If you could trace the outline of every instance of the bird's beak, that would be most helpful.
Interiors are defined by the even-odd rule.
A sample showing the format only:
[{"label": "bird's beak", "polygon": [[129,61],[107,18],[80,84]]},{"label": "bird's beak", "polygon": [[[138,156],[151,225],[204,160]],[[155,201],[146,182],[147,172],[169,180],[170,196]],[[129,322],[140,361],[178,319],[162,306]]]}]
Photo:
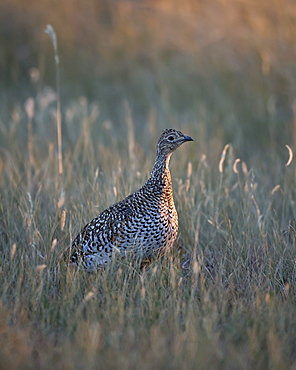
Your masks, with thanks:
[{"label": "bird's beak", "polygon": [[184,142],[189,141],[195,141],[189,136],[185,136],[184,138]]}]

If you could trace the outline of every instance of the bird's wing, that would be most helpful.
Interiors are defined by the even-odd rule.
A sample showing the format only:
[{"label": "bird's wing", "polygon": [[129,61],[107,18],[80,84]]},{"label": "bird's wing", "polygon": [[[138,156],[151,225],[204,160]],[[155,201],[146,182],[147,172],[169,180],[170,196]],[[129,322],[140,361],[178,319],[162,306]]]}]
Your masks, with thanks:
[{"label": "bird's wing", "polygon": [[72,252],[77,253],[81,255],[99,253],[105,253],[109,254],[112,253],[112,248],[116,247],[120,240],[120,237],[124,231],[125,226],[128,220],[132,219],[133,213],[129,206],[117,203],[116,205],[110,207],[95,218],[84,227],[73,241],[72,246]]}]

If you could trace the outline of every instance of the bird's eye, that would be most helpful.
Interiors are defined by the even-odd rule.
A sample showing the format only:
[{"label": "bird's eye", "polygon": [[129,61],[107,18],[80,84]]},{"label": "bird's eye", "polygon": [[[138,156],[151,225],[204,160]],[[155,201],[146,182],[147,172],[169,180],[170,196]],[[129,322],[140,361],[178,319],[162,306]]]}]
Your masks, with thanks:
[{"label": "bird's eye", "polygon": [[168,139],[169,141],[173,141],[174,140],[174,136],[169,136]]}]

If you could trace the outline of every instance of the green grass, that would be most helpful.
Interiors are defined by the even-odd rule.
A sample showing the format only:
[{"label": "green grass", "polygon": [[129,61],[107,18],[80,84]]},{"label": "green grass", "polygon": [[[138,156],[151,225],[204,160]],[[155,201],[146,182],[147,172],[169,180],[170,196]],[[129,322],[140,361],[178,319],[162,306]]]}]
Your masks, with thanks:
[{"label": "green grass", "polygon": [[[84,7],[67,0],[55,7],[30,0],[26,8],[20,0],[0,5],[0,67],[4,72],[0,87],[0,368],[18,369],[46,368],[69,369],[91,368],[124,369],[292,369],[296,363],[296,207],[296,178],[295,157],[288,167],[287,143],[295,154],[296,127],[295,110],[295,21],[293,0],[280,4],[276,1],[246,2],[241,0],[204,2],[185,1],[176,11],[177,2],[101,2],[96,9],[92,0]],[[107,207],[140,187],[149,176],[154,160],[156,145],[161,129],[174,127],[193,137],[195,141],[180,148],[173,154],[170,165],[176,206],[179,216],[179,238],[173,250],[162,259],[156,259],[142,268],[127,261],[115,261],[108,269],[92,274],[77,271],[66,264],[62,256],[71,241],[85,224]],[[60,58],[63,155],[63,173],[59,175],[56,127],[56,96],[50,85],[56,90],[53,53],[49,37],[43,32],[48,21],[54,25],[58,36]],[[36,76],[29,79],[31,66]]]},{"label": "green grass", "polygon": [[[199,130],[195,126],[178,127],[195,138],[195,142],[179,149],[173,156],[171,162],[175,200],[180,220],[180,231],[178,243],[168,256],[154,262],[142,269],[125,261],[116,263],[106,270],[92,275],[75,271],[64,263],[62,254],[70,241],[85,223],[110,204],[120,199],[140,186],[148,176],[153,163],[156,140],[152,120],[145,129],[153,134],[134,136],[134,124],[131,120],[126,126],[125,137],[107,125],[102,126],[100,136],[92,136],[91,116],[97,119],[95,106],[89,107],[86,101],[79,101],[71,120],[64,128],[65,137],[76,134],[75,140],[66,139],[64,143],[64,175],[58,175],[58,162],[54,143],[49,140],[47,145],[39,144],[45,139],[34,133],[31,160],[26,147],[26,141],[17,140],[17,134],[22,129],[20,121],[10,125],[5,134],[7,148],[1,150],[1,266],[0,284],[1,304],[0,325],[1,339],[0,360],[8,368],[50,368],[54,366],[61,368],[196,368],[290,368],[296,359],[295,289],[296,279],[295,225],[288,221],[295,218],[295,188],[294,184],[295,164],[285,167],[285,162],[275,154],[268,172],[261,168],[259,159],[253,169],[246,169],[245,165],[237,164],[238,173],[233,172],[234,154],[231,146],[219,173],[219,159],[209,154],[207,159],[200,148]],[[281,188],[271,193],[276,184]],[[36,110],[35,115],[47,113]]]}]

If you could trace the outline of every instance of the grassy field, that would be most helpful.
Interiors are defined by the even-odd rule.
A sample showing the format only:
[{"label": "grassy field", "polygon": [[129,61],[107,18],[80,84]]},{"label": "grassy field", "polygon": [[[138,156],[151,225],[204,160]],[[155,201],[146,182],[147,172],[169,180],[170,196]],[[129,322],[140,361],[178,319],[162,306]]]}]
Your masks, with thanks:
[{"label": "grassy field", "polygon": [[[7,79],[0,82],[0,316],[0,368],[115,369],[296,369],[296,170],[295,166],[296,124],[295,111],[296,53],[294,43],[296,32],[296,10],[293,2],[263,1],[258,3],[231,0],[231,6],[220,0],[214,0],[211,5],[187,0],[182,6],[168,1],[113,2],[110,9],[103,0],[97,14],[108,14],[106,23],[99,24],[88,8],[66,0],[56,13],[52,8],[48,14],[33,0],[26,27],[31,38],[40,34],[40,49],[35,58],[19,59],[17,68],[6,65]],[[154,161],[157,139],[165,127],[174,127],[193,137],[195,141],[178,149],[172,156],[170,167],[172,175],[175,201],[179,216],[179,239],[170,254],[143,267],[124,261],[117,261],[106,270],[91,275],[68,267],[63,258],[64,251],[83,226],[105,208],[139,188],[149,176]],[[61,64],[62,161],[64,170],[59,174],[56,128],[57,124],[55,70],[51,39],[43,32],[47,23],[46,14],[57,31]],[[65,8],[72,14],[80,11],[85,34],[73,33],[77,25],[71,17],[66,29],[61,27]],[[9,10],[17,19],[25,19],[21,2],[14,0]],[[8,25],[3,17],[0,28],[0,45],[5,39],[4,25]],[[15,44],[21,37],[16,33],[8,47]]]}]

